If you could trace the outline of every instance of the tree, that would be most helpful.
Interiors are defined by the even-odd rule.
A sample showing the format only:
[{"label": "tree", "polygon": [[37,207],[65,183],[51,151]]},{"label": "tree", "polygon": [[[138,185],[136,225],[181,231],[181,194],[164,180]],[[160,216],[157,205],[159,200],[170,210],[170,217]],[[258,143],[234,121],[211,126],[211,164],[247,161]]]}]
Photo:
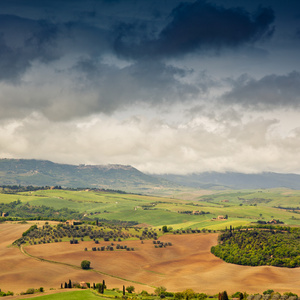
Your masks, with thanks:
[{"label": "tree", "polygon": [[104,292],[105,287],[106,289],[105,280],[103,280],[102,285],[102,293],[101,291],[102,295]]},{"label": "tree", "polygon": [[130,293],[134,292],[135,288],[134,286],[129,286],[127,287],[126,288],[127,292]]},{"label": "tree", "polygon": [[159,296],[164,295],[165,291],[166,293],[166,288],[164,286],[160,286],[155,289],[155,294]]},{"label": "tree", "polygon": [[83,260],[81,263],[81,268],[87,270],[85,269],[90,269],[90,261],[86,260]]},{"label": "tree", "polygon": [[168,232],[168,229],[166,225],[165,224],[162,228],[162,230],[164,233]]},{"label": "tree", "polygon": [[123,284],[123,296],[125,296],[125,286]]},{"label": "tree", "polygon": [[274,290],[273,289],[269,289],[263,292],[264,295],[269,294],[275,293],[274,292]]},{"label": "tree", "polygon": [[187,290],[183,291],[183,293],[185,300],[188,300],[194,298],[195,294],[195,292],[191,289],[185,289]]},{"label": "tree", "polygon": [[208,298],[207,294],[203,293],[199,293],[197,297],[198,300],[206,300],[204,299]]},{"label": "tree", "polygon": [[229,300],[228,295],[226,291],[225,290],[222,294],[222,300]]}]

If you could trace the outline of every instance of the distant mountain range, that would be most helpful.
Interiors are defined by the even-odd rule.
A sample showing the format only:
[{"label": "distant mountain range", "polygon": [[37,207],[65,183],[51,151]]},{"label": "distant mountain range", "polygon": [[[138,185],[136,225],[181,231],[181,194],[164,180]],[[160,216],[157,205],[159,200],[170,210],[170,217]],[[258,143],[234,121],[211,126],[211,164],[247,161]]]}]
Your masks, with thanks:
[{"label": "distant mountain range", "polygon": [[158,193],[168,190],[180,190],[186,187],[201,189],[248,189],[284,187],[294,189],[300,189],[300,175],[294,174],[265,173],[255,174],[229,173],[206,172],[197,174],[183,175],[165,174],[167,175],[148,175],[131,166],[121,165],[79,165],[59,164],[44,160],[12,159],[0,159],[0,185],[8,185],[59,186],[73,188],[99,188],[125,191],[139,193],[154,191]]},{"label": "distant mountain range", "polygon": [[130,166],[122,165],[79,165],[59,164],[44,160],[10,159],[0,159],[0,185],[18,185],[49,186],[59,186],[71,188],[98,188],[120,190],[130,192],[140,192],[154,189],[165,189],[174,188],[177,184],[169,182],[165,179],[147,175]]},{"label": "distant mountain range", "polygon": [[204,173],[184,175],[175,175],[171,174],[161,175],[158,177],[166,179],[175,183],[194,188],[211,189],[263,189],[276,188],[283,187],[293,189],[300,189],[300,175],[294,174],[289,174],[273,173],[267,172],[256,174],[249,174],[229,172],[225,173],[209,172],[204,172]]}]

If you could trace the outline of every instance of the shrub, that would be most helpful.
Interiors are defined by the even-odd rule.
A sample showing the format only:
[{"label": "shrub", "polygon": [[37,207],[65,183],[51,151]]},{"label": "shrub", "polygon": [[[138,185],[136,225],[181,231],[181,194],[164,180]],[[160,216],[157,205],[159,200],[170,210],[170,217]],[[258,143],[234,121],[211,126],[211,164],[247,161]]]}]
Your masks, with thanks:
[{"label": "shrub", "polygon": [[9,291],[6,293],[6,296],[13,296],[15,294],[13,292]]},{"label": "shrub", "polygon": [[160,296],[166,292],[166,288],[164,286],[160,286],[155,289],[155,293],[156,295]]},{"label": "shrub", "polygon": [[34,294],[35,291],[34,288],[31,288],[27,289],[27,290],[25,294]]},{"label": "shrub", "polygon": [[129,286],[127,287],[126,288],[127,292],[130,293],[134,292],[135,289],[134,286]]},{"label": "shrub", "polygon": [[140,294],[143,296],[148,296],[149,294],[147,291],[143,290]]}]

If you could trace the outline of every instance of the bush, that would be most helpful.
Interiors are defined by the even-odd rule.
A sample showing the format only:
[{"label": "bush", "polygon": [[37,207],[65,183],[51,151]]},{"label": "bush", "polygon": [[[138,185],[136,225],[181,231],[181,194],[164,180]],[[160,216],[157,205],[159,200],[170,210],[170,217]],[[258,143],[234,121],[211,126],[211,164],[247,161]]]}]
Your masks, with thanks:
[{"label": "bush", "polygon": [[90,269],[90,261],[86,260],[83,260],[81,263],[81,268],[87,270],[85,269]]},{"label": "bush", "polygon": [[167,289],[163,286],[160,286],[155,289],[155,294],[159,296],[162,296],[160,295],[165,294],[166,290]]},{"label": "bush", "polygon": [[143,296],[149,296],[149,293],[147,291],[143,290],[140,294]]},{"label": "bush", "polygon": [[34,288],[29,288],[26,292],[25,294],[34,294],[35,291]]},{"label": "bush", "polygon": [[134,286],[129,286],[127,287],[126,288],[127,292],[130,293],[134,292],[135,289]]}]

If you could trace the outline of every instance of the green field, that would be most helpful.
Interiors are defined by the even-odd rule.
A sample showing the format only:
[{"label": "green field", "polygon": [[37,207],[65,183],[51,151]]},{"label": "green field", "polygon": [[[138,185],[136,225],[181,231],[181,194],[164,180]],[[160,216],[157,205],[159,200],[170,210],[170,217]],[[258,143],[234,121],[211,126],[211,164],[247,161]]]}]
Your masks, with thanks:
[{"label": "green field", "polygon": [[[90,300],[97,299],[97,300],[104,299],[108,299],[94,293],[90,290],[83,290],[81,291],[76,291],[66,292],[48,295],[40,296],[32,298],[32,299],[40,300]],[[27,298],[22,298],[25,299],[31,299],[31,298],[25,297]]]},{"label": "green field", "polygon": [[[142,224],[157,227],[164,225],[172,226],[174,229],[195,228],[200,229],[204,228],[216,230],[231,226],[241,226],[250,224],[251,222],[264,221],[269,221],[272,219],[278,219],[288,225],[300,225],[300,191],[284,189],[256,190],[221,191],[215,192],[209,195],[199,197],[195,200],[191,201],[173,198],[118,193],[114,192],[89,191],[55,190],[48,189],[29,192],[23,192],[12,194],[0,193],[0,203],[8,203],[14,201],[20,200],[23,205],[27,203],[32,206],[44,206],[51,207],[58,210],[66,207],[70,209],[84,214],[86,218],[91,220],[98,219],[132,221]],[[215,220],[219,215],[228,216],[228,220]],[[199,216],[192,213],[194,211],[200,211],[205,212]],[[281,210],[278,206],[282,206]]]}]

